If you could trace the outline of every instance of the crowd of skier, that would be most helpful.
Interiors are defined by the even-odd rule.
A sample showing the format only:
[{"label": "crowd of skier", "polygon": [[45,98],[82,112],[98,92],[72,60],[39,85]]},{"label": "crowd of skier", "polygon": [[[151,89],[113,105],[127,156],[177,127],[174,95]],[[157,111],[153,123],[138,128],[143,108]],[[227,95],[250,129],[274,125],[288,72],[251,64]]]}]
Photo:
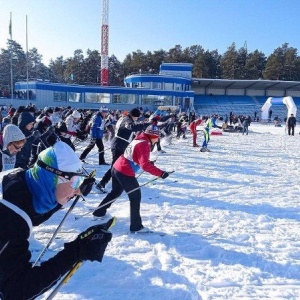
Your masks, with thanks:
[{"label": "crowd of skier", "polygon": [[[48,290],[79,262],[86,260],[101,261],[107,245],[113,236],[109,230],[112,223],[112,218],[105,223],[88,228],[73,241],[65,244],[63,249],[52,258],[37,265],[32,266],[28,240],[33,226],[37,226],[46,221],[71,199],[87,196],[95,188],[106,195],[99,205],[93,212],[94,218],[103,218],[114,201],[125,191],[130,201],[130,233],[147,233],[152,231],[144,226],[140,215],[141,191],[136,173],[139,168],[159,178],[166,179],[171,173],[159,168],[150,158],[150,151],[164,152],[159,143],[163,137],[170,145],[173,139],[186,139],[188,130],[192,136],[192,147],[199,147],[200,152],[209,152],[210,131],[214,128],[221,131],[233,126],[224,119],[222,126],[218,125],[220,117],[216,115],[199,117],[194,112],[177,114],[172,112],[161,114],[145,111],[141,108],[133,108],[127,111],[109,110],[106,106],[102,106],[96,111],[56,107],[39,110],[32,105],[16,107],[10,106],[5,116],[1,115],[0,156],[0,165],[3,198],[0,203],[0,298],[7,299],[33,299]],[[82,164],[88,164],[88,157],[95,146],[97,147],[98,165],[109,167],[97,184],[93,174],[88,174]],[[242,134],[247,134],[251,121],[249,115],[238,119],[238,124],[242,129]],[[200,147],[197,142],[197,129],[202,125],[203,141]],[[105,158],[107,150],[111,151],[112,160],[110,164]],[[111,179],[113,188],[108,192],[105,187]],[[109,149],[103,148],[106,143],[110,145]]]}]

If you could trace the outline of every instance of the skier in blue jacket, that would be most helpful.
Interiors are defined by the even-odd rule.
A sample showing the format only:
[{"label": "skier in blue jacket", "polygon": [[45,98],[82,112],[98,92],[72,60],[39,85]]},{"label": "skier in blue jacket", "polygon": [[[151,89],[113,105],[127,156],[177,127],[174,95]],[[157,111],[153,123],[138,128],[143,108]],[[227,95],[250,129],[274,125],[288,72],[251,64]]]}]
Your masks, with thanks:
[{"label": "skier in blue jacket", "polygon": [[103,106],[101,106],[99,110],[100,111],[93,115],[91,122],[90,137],[91,139],[89,144],[85,149],[80,156],[80,159],[83,160],[85,159],[89,152],[93,149],[96,144],[98,148],[99,158],[99,165],[107,165],[109,164],[105,162],[104,155],[104,147],[102,139],[104,134],[106,120],[105,120],[108,113],[109,112],[107,107]]}]

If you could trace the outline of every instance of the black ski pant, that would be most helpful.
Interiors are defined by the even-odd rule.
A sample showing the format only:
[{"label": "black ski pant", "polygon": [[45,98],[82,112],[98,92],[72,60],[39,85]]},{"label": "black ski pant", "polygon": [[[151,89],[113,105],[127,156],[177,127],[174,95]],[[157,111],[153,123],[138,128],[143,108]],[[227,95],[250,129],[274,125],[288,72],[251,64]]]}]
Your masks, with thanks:
[{"label": "black ski pant", "polygon": [[130,203],[130,231],[139,231],[142,227],[142,222],[140,214],[141,191],[139,187],[139,184],[135,176],[128,176],[121,173],[116,170],[116,169],[112,168],[111,175],[112,173],[112,189],[110,193],[104,198],[99,206],[109,203],[100,209],[105,215],[107,208],[109,208],[113,202],[117,200],[117,198],[121,195],[124,190],[128,195]]},{"label": "black ski pant", "polygon": [[288,128],[288,135],[294,135],[294,126],[289,125]]},{"label": "black ski pant", "polygon": [[91,139],[89,144],[85,149],[80,156],[81,161],[82,160],[85,159],[88,154],[94,147],[96,145],[98,149],[99,157],[99,165],[103,164],[105,163],[104,156],[104,147],[102,139]]},{"label": "black ski pant", "polygon": [[111,172],[113,165],[118,158],[124,153],[124,151],[117,149],[112,149],[111,151],[112,155],[112,159],[111,168],[107,170],[107,171],[102,178],[99,184],[104,187],[105,187],[108,182],[110,181],[111,177],[112,177]]}]

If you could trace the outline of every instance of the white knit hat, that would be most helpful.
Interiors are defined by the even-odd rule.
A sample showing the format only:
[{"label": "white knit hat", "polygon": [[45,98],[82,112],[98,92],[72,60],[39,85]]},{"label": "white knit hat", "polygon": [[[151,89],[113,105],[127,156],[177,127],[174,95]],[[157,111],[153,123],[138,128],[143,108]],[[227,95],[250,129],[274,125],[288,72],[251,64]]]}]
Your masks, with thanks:
[{"label": "white knit hat", "polygon": [[72,114],[73,117],[76,118],[81,118],[81,114],[76,110],[74,110]]},{"label": "white knit hat", "polygon": [[16,142],[21,140],[25,140],[26,138],[24,134],[22,132],[19,127],[13,124],[9,124],[5,126],[3,132],[3,150],[5,150],[7,149],[7,145],[12,142]]},{"label": "white knit hat", "polygon": [[53,147],[56,157],[58,169],[61,171],[68,172],[81,173],[82,171],[82,163],[78,156],[75,153],[71,147],[64,142],[60,141],[57,141],[53,146]]}]

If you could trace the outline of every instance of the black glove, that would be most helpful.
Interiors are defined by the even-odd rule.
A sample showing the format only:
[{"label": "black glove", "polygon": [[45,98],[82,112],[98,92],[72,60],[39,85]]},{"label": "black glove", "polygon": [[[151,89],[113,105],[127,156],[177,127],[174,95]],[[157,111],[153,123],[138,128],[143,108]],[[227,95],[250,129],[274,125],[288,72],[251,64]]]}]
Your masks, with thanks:
[{"label": "black glove", "polygon": [[169,175],[169,173],[165,171],[164,171],[160,177],[163,179],[166,179]]},{"label": "black glove", "polygon": [[91,191],[95,182],[95,178],[89,177],[85,179],[84,180],[81,186],[80,187],[81,194],[84,196],[87,196]]},{"label": "black glove", "polygon": [[70,251],[77,256],[77,261],[87,261],[85,260],[96,261],[94,260],[101,262],[105,252],[106,248],[112,237],[112,233],[105,228],[104,224],[99,224],[101,225],[96,225],[89,228],[85,231],[78,235],[78,237],[74,241],[65,244],[64,248],[68,251]]}]

